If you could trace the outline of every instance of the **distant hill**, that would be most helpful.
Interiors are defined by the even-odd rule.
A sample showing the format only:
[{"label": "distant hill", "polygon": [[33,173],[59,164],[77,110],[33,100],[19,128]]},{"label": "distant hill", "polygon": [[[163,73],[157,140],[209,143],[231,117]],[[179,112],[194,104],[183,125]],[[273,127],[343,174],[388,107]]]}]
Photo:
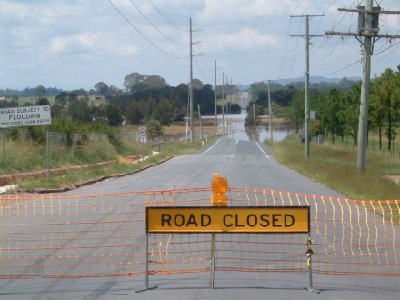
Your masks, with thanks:
[{"label": "distant hill", "polygon": [[[330,78],[322,76],[311,76],[310,79],[310,83],[312,84],[316,84],[324,82],[327,83],[332,83],[337,84],[342,81],[344,80],[353,81],[353,82],[362,80],[361,79],[361,77],[354,77],[334,78]],[[277,83],[282,85],[286,85],[294,83],[304,82],[304,77],[296,77],[294,78],[282,79],[270,80],[272,84],[273,83]],[[250,87],[250,85],[242,85],[237,85],[237,87],[242,91],[247,91]]]},{"label": "distant hill", "polygon": [[[23,90],[5,89],[0,89],[0,96],[6,96],[10,97],[15,96],[20,96],[31,97],[35,96],[35,88],[28,88],[28,87]],[[62,89],[54,88],[49,87],[45,89],[45,96],[55,96],[59,94],[64,91]]]}]

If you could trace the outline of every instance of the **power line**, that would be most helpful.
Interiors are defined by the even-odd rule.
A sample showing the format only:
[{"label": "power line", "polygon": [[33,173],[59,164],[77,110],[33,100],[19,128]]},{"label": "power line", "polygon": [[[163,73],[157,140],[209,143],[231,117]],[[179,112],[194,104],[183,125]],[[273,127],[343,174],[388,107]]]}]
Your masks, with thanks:
[{"label": "power line", "polygon": [[293,11],[292,13],[293,15],[298,8],[299,8],[303,1],[304,0],[300,0]]},{"label": "power line", "polygon": [[150,44],[155,48],[157,49],[166,55],[176,58],[183,59],[188,57],[186,56],[178,56],[168,52],[163,49],[157,45],[152,41],[134,25],[126,16],[112,1],[113,0],[107,0],[114,8],[134,30],[140,35]]},{"label": "power line", "polygon": [[360,63],[360,61],[358,60],[353,63],[348,65],[347,65],[344,67],[336,71],[326,74],[326,76],[330,76],[341,72],[342,71],[343,71],[355,65]]},{"label": "power line", "polygon": [[148,0],[154,8],[164,19],[164,20],[172,26],[181,31],[185,32],[189,32],[189,31],[182,28],[181,28],[169,20],[154,3],[152,0]]},{"label": "power line", "polygon": [[135,3],[133,0],[129,0],[132,5],[133,6],[134,6],[137,11],[141,14],[148,23],[149,24],[158,32],[169,41],[176,45],[181,46],[183,45],[176,42],[170,38],[165,34],[156,26],[152,23],[149,19],[141,10]]},{"label": "power line", "polygon": [[278,79],[282,77],[281,76],[285,62],[286,62],[286,58],[287,46],[290,35],[292,20],[292,18],[290,18],[290,21],[288,31],[286,38],[284,50],[284,56],[281,64],[279,73],[278,78]]},{"label": "power line", "polygon": [[[299,39],[298,37],[296,40],[294,51],[293,57],[289,72],[288,77],[289,79],[291,75],[293,70],[294,64],[296,59],[296,55]],[[299,26],[298,35],[300,35],[300,33],[303,21],[303,18],[301,18],[301,21]]]},{"label": "power line", "polygon": [[195,58],[194,60],[195,64],[198,70],[203,76],[206,80],[210,81],[214,80],[213,79],[205,74],[199,65],[197,60]]},{"label": "power line", "polygon": [[[379,55],[396,46],[396,48],[390,53],[383,57],[379,60],[376,62],[378,62],[382,60],[391,54],[395,51],[400,47],[400,41],[396,43],[391,45],[380,51],[372,55],[373,56],[375,56]],[[354,62],[343,67],[336,71],[326,74],[326,76],[330,76],[341,72],[355,65],[360,63],[360,61],[358,60]]]}]

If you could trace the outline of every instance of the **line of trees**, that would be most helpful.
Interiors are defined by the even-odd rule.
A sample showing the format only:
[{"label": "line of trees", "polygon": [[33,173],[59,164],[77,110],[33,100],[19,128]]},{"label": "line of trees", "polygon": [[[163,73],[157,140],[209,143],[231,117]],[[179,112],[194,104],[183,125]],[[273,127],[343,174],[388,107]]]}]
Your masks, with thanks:
[{"label": "line of trees", "polygon": [[[112,126],[118,126],[124,123],[137,125],[155,121],[164,126],[177,121],[183,121],[188,112],[188,87],[185,83],[175,87],[167,85],[165,79],[157,75],[142,75],[138,73],[132,73],[125,76],[124,85],[125,91],[103,82],[96,83],[93,90],[87,92],[83,89],[71,91],[61,91],[55,97],[55,102],[52,106],[52,117],[56,119],[62,119],[77,123],[102,122]],[[193,82],[194,94],[194,111],[199,104],[203,115],[215,114],[215,91],[211,85],[205,85],[196,78]],[[31,90],[36,99],[36,105],[50,104],[47,98],[48,89],[40,85]],[[12,101],[0,102],[0,107],[11,106],[17,106],[18,95],[14,95]],[[236,91],[233,86],[225,85],[225,97],[231,91]],[[231,111],[241,112],[239,105],[231,105]],[[217,87],[217,97],[222,98],[222,87]]]},{"label": "line of trees", "polygon": [[[335,88],[323,93],[314,91],[311,96],[311,110],[315,111],[316,115],[316,119],[311,121],[311,135],[323,134],[330,137],[335,144],[335,137],[339,137],[343,139],[346,136],[352,136],[354,144],[357,143],[359,111],[360,104],[361,82],[356,82],[347,90],[342,90]],[[400,67],[398,70],[386,69],[385,72],[375,78],[371,83],[369,106],[369,116],[368,118],[369,130],[377,130],[379,138],[379,148],[383,149],[383,139],[385,135],[387,139],[387,150],[391,150],[397,133],[396,130],[400,124]],[[287,108],[287,118],[297,129],[302,127],[304,122],[304,93],[298,90],[293,96]]]}]

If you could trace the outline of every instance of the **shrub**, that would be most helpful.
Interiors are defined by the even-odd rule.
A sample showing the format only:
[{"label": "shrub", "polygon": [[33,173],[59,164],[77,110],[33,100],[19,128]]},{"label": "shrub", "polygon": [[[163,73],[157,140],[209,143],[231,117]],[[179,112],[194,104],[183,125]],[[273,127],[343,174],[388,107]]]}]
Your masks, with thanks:
[{"label": "shrub", "polygon": [[161,135],[165,132],[164,131],[159,121],[152,119],[146,123],[147,133],[150,135]]}]

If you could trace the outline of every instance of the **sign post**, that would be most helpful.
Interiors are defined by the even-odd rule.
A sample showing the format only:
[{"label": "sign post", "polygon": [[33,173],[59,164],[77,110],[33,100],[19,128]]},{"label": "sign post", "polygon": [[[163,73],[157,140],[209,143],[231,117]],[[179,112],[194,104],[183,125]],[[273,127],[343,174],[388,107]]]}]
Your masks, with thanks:
[{"label": "sign post", "polygon": [[[0,128],[23,126],[51,125],[51,112],[50,105],[40,105],[38,106],[34,106],[12,107],[0,109]],[[49,141],[49,132],[47,128],[46,133],[46,152],[47,160],[48,176],[50,176],[50,164]],[[5,163],[5,132],[3,138],[3,160]]]},{"label": "sign post", "polygon": [[139,127],[139,129],[138,133],[142,141],[142,163],[144,163],[145,155],[145,140],[147,132],[147,128],[145,127]]}]

